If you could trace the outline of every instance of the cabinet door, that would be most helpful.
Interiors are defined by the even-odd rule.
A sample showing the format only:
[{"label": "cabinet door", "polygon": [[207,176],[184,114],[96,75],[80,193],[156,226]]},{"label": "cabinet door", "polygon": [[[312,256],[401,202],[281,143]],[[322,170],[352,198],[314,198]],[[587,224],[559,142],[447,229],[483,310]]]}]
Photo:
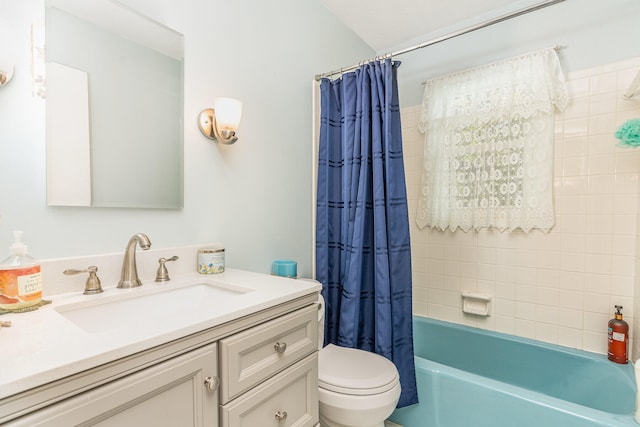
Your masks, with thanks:
[{"label": "cabinet door", "polygon": [[318,422],[318,381],[317,352],[316,352],[272,378],[259,385],[226,405],[222,406],[221,421],[222,427],[309,427],[316,426]]},{"label": "cabinet door", "polygon": [[152,426],[157,427],[218,426],[217,355],[216,344],[211,344],[81,394],[13,421],[6,426],[43,426],[56,427],[80,426],[125,427]]}]

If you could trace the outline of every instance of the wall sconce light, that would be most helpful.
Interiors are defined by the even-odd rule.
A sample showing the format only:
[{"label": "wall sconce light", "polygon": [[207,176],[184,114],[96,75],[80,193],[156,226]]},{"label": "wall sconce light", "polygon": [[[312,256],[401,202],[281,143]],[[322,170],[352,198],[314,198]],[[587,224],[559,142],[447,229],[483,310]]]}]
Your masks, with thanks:
[{"label": "wall sconce light", "polygon": [[10,25],[5,19],[0,19],[0,87],[5,86],[12,79],[14,72],[14,67],[16,60],[15,47],[13,44],[15,43],[16,35],[14,34]]},{"label": "wall sconce light", "polygon": [[209,108],[202,111],[198,118],[198,126],[203,135],[210,139],[219,141],[224,144],[232,144],[237,141],[237,137],[235,133],[239,124],[242,113],[242,102],[231,98],[216,98],[214,101],[214,108]]},{"label": "wall sconce light", "polygon": [[0,87],[1,87],[7,84],[12,79],[13,75],[14,69],[13,65],[2,63],[0,59]]}]

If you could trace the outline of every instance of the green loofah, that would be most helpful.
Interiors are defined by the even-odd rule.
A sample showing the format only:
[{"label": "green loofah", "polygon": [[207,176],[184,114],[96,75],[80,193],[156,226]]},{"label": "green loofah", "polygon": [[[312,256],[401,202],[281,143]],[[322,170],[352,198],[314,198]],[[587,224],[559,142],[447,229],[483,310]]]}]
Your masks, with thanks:
[{"label": "green loofah", "polygon": [[619,147],[636,147],[640,146],[640,119],[630,119],[621,125],[615,133],[615,137],[620,140],[617,145]]}]

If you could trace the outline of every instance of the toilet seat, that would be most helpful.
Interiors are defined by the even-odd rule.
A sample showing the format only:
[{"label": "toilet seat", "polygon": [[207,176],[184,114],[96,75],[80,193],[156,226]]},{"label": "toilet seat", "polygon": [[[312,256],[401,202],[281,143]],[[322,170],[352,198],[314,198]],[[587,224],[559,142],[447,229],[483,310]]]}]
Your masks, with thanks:
[{"label": "toilet seat", "polygon": [[343,394],[363,396],[383,393],[395,387],[400,380],[394,364],[384,357],[374,353],[361,350],[337,346],[330,343],[319,351],[319,388]]}]

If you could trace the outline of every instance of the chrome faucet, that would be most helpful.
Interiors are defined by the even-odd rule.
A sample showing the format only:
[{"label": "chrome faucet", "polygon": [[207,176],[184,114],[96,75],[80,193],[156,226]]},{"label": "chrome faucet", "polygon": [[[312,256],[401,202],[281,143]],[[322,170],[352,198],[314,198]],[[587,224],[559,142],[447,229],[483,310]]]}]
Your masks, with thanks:
[{"label": "chrome faucet", "polygon": [[116,288],[129,288],[141,286],[143,284],[138,277],[136,262],[136,243],[138,243],[142,250],[148,250],[152,244],[149,239],[144,233],[139,233],[133,236],[132,236],[128,243],[125,251],[121,273],[121,278]]}]

